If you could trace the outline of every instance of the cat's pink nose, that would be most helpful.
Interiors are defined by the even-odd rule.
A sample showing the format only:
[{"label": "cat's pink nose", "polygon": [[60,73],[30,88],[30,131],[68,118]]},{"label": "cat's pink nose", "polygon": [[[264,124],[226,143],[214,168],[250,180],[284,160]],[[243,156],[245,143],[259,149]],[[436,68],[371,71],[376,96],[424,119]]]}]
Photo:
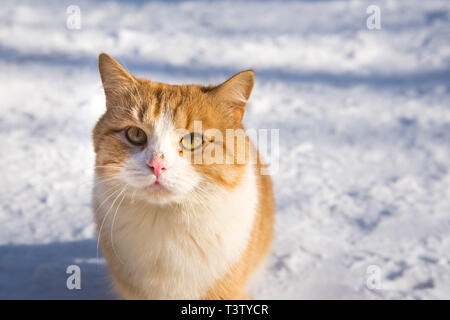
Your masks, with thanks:
[{"label": "cat's pink nose", "polygon": [[161,175],[162,171],[166,170],[166,168],[165,164],[163,160],[158,158],[153,158],[148,164],[149,167],[153,172],[157,179]]}]

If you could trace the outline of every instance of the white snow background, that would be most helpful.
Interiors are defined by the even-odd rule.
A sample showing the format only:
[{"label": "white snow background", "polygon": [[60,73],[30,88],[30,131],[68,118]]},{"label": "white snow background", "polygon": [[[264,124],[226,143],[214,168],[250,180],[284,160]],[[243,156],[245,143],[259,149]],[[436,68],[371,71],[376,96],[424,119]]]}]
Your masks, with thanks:
[{"label": "white snow background", "polygon": [[[257,299],[441,299],[450,297],[450,2],[413,0],[383,1],[227,1],[223,2],[183,1],[148,2],[140,1],[8,1],[2,1],[0,10],[0,299],[22,298],[95,299],[111,298],[104,261],[96,264],[96,241],[90,203],[94,158],[90,132],[104,109],[104,97],[97,69],[97,55],[103,51],[112,55],[137,76],[172,83],[219,83],[242,69],[255,68],[256,82],[245,117],[247,128],[280,129],[280,168],[273,176],[277,204],[275,241],[267,270],[252,293]],[[82,290],[68,290],[66,268],[72,264],[80,265]],[[366,8],[374,3],[381,9],[381,30],[368,30]],[[73,4],[81,8],[81,30],[66,27],[68,6]],[[366,283],[371,281],[370,265],[380,271],[379,286],[374,290]]]}]

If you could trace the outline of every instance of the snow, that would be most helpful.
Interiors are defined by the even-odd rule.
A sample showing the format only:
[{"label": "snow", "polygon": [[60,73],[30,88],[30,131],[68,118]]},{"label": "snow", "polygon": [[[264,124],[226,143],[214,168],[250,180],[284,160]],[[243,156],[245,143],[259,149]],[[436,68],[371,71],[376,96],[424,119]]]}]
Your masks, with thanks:
[{"label": "snow", "polygon": [[[246,127],[256,129],[279,129],[280,145],[279,167],[273,175],[277,205],[275,242],[265,273],[254,289],[253,296],[260,299],[450,299],[450,3],[446,1],[227,1],[223,2],[181,1],[160,2],[52,1],[43,2],[7,0],[0,7],[0,168],[0,298],[25,298],[102,299],[111,297],[104,260],[97,264],[95,235],[90,204],[94,155],[91,140],[91,130],[104,109],[104,97],[96,67],[98,53],[104,51],[114,56],[136,75],[170,83],[218,83],[241,69],[255,68],[256,83],[245,117]],[[68,290],[66,268],[72,264],[79,265],[82,273],[81,290]],[[81,8],[81,30],[66,28],[66,9],[73,3]],[[366,8],[373,3],[381,8],[381,30],[368,30]],[[380,272],[379,285],[374,290],[369,284],[373,267]]]}]

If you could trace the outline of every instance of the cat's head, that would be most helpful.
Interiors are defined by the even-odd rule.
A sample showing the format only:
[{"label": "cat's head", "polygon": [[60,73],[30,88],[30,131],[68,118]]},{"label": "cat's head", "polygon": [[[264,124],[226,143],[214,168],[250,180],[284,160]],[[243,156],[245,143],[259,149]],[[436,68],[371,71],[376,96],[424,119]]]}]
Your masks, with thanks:
[{"label": "cat's head", "polygon": [[129,73],[113,58],[105,54],[99,54],[99,69],[106,97],[106,111],[97,123],[93,132],[94,147],[96,154],[96,167],[97,183],[110,186],[110,190],[125,190],[122,192],[156,203],[182,202],[187,199],[201,199],[208,191],[208,186],[215,186],[226,189],[231,189],[238,185],[244,173],[245,165],[248,161],[248,139],[243,131],[242,120],[246,104],[253,87],[254,78],[253,71],[249,70],[237,74],[218,86],[188,85],[173,85],[137,78]]}]

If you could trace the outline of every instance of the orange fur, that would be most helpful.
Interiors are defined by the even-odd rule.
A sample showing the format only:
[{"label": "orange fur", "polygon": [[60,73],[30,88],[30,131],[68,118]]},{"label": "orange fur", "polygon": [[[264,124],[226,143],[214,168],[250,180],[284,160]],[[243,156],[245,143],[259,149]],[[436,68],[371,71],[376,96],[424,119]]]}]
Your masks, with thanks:
[{"label": "orange fur", "polygon": [[[99,69],[105,92],[107,109],[94,128],[93,138],[96,155],[96,186],[93,192],[94,214],[100,241],[115,286],[120,296],[129,299],[167,298],[194,299],[248,299],[247,280],[268,253],[273,233],[274,215],[274,202],[270,177],[261,173],[262,164],[258,152],[244,135],[244,149],[238,149],[238,137],[231,142],[225,139],[227,129],[244,129],[241,122],[253,85],[253,72],[249,70],[237,74],[219,86],[185,85],[170,85],[134,77],[108,55],[99,55]],[[164,145],[176,154],[175,162],[179,163],[181,169],[172,168],[169,160],[168,171],[180,170],[179,179],[167,179],[167,185],[183,188],[182,177],[192,190],[178,193],[168,187],[156,192],[149,192],[130,179],[128,163],[147,155],[151,157],[158,151],[161,157],[166,156],[160,146],[150,147],[151,142],[170,131],[170,138],[177,137],[167,126],[192,132],[194,128],[194,121],[202,121],[202,133],[207,139],[198,151],[186,151],[168,138]],[[234,150],[232,164],[220,164],[194,163],[195,152],[206,153],[207,149],[213,157],[220,150],[224,155]],[[128,144],[123,134],[129,126],[136,126],[145,132],[148,144],[140,146]],[[209,129],[216,129],[223,137],[206,136]],[[194,265],[205,269],[204,274],[195,274]],[[216,258],[222,249],[225,261]],[[236,163],[239,156],[243,156],[244,162]],[[110,237],[104,234],[103,226],[110,233]],[[256,164],[251,163],[251,159],[257,159]],[[124,262],[119,255],[128,258]],[[188,277],[198,277],[197,281]],[[193,259],[181,259],[185,256]]]}]

